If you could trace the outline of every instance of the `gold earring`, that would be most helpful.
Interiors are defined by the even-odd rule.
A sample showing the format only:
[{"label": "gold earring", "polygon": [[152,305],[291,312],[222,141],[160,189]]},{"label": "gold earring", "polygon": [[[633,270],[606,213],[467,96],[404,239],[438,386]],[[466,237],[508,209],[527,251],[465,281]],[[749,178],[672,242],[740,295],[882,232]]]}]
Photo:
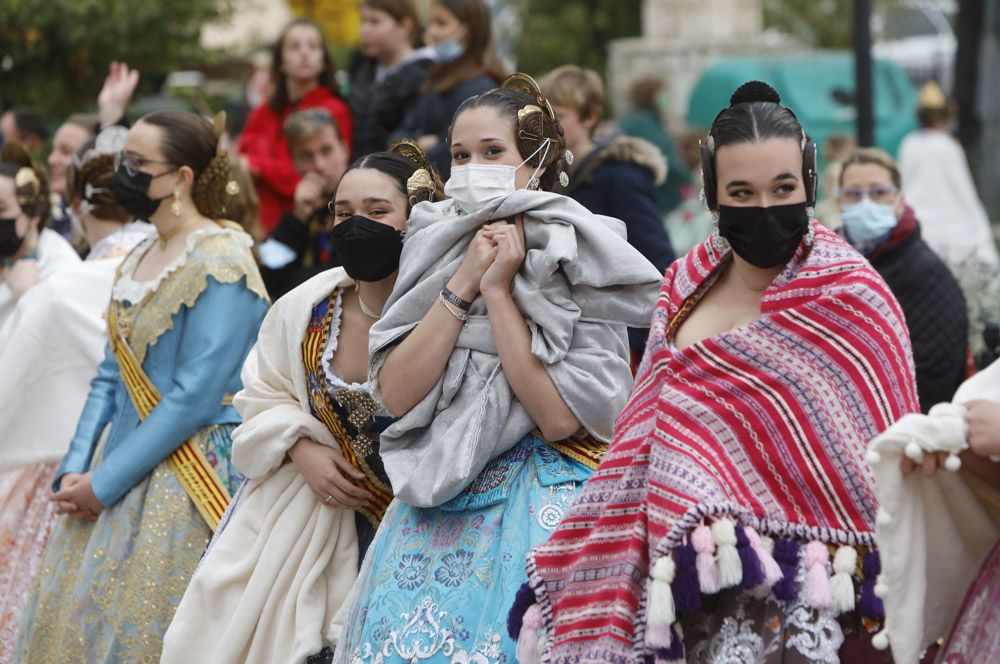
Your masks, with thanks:
[{"label": "gold earring", "polygon": [[173,195],[174,199],[170,207],[172,214],[177,217],[181,216],[182,212],[182,206],[180,198],[180,190],[175,188]]}]

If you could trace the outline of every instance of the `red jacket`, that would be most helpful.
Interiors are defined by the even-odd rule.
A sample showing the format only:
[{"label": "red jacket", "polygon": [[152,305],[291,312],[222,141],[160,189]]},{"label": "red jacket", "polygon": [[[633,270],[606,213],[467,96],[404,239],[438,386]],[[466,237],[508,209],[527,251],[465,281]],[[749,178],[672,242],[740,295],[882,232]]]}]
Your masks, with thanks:
[{"label": "red jacket", "polygon": [[289,104],[280,114],[276,114],[268,104],[261,104],[251,114],[238,141],[238,151],[248,158],[260,199],[260,222],[265,231],[269,232],[277,223],[282,212],[291,210],[293,206],[293,195],[300,178],[294,168],[283,131],[283,124],[288,115],[297,110],[318,107],[328,108],[337,124],[342,139],[349,152],[351,143],[352,129],[348,104],[325,88],[318,87],[308,93],[296,104]]}]

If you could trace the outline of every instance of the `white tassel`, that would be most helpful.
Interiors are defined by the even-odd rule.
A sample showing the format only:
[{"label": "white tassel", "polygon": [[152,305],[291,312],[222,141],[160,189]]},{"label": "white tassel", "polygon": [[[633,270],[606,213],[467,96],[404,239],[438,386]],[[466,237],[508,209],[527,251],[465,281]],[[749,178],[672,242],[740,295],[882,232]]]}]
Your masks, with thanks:
[{"label": "white tassel", "polygon": [[949,454],[946,459],[944,465],[945,469],[951,472],[956,472],[961,469],[962,463],[960,457],[955,454]]},{"label": "white tassel", "polygon": [[519,664],[538,664],[540,660],[539,635],[538,633],[542,626],[542,619],[541,610],[538,604],[533,604],[525,612],[516,647],[516,656]]},{"label": "white tassel", "polygon": [[742,582],[742,564],[736,549],[737,542],[734,523],[727,519],[721,519],[712,524],[712,534],[716,544],[718,565],[720,576],[720,587],[725,588],[737,586]]},{"label": "white tassel", "polygon": [[672,638],[670,626],[677,620],[671,586],[675,577],[676,566],[671,556],[667,554],[660,557],[653,566],[652,577],[647,596],[647,621],[645,637],[647,645],[653,648],[670,648]]},{"label": "white tassel", "polygon": [[890,513],[883,508],[881,506],[877,511],[876,518],[876,522],[878,526],[886,527],[892,524],[892,517]]},{"label": "white tassel", "polygon": [[853,577],[857,562],[857,552],[853,547],[843,546],[838,549],[835,555],[833,563],[834,574],[830,582],[831,598],[831,606],[836,614],[847,613],[855,609],[855,593]]},{"label": "white tassel", "polygon": [[870,465],[878,464],[881,460],[881,456],[879,452],[873,449],[869,449],[866,453],[865,458],[866,462]]},{"label": "white tassel", "polygon": [[882,630],[873,636],[871,642],[873,647],[878,650],[883,651],[889,647],[889,639],[886,630]]},{"label": "white tassel", "polygon": [[923,450],[916,441],[911,441],[904,446],[904,454],[915,463],[919,464],[923,463],[924,456],[924,452]]}]

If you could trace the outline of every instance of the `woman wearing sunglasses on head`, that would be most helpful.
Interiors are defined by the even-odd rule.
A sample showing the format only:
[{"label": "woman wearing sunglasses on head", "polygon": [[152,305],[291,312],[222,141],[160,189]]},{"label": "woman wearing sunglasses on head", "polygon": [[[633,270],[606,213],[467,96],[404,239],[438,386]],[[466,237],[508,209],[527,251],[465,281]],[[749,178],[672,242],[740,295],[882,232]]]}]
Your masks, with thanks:
[{"label": "woman wearing sunglasses on head", "polygon": [[52,499],[61,515],[50,538],[23,618],[15,660],[27,662],[62,661],[68,657],[97,664],[159,660],[162,638],[191,575],[240,478],[229,463],[232,431],[240,420],[230,401],[241,386],[239,372],[269,304],[250,250],[252,238],[223,219],[227,198],[234,193],[227,155],[219,146],[221,116],[213,126],[194,113],[160,112],[145,116],[128,132],[111,187],[119,206],[135,218],[149,220],[157,232],[136,246],[120,265],[106,313],[108,345],[68,450],[55,476]]},{"label": "woman wearing sunglasses on head", "polygon": [[947,265],[925,242],[913,209],[907,203],[901,190],[901,176],[896,164],[888,154],[876,148],[858,148],[848,156],[842,166],[838,199],[845,238],[866,257],[887,284],[903,310],[912,345],[921,411],[925,413],[935,404],[950,401],[965,377],[968,342],[968,319],[965,299],[958,283]]}]

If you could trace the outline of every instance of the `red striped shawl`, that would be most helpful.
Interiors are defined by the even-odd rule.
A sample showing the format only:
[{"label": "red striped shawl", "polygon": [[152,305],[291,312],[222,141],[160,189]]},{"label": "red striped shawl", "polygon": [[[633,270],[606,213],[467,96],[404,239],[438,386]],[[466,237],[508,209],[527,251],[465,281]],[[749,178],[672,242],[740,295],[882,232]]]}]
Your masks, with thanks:
[{"label": "red striped shawl", "polygon": [[676,352],[665,337],[669,321],[727,256],[709,241],[672,265],[665,276],[645,356],[628,403],[618,419],[611,448],[549,541],[528,554],[529,577],[544,616],[548,643],[543,662],[636,662],[651,653],[644,644],[646,591],[652,562],[682,543],[705,517],[721,514],[771,537],[852,545],[872,545],[876,505],[872,476],[864,461],[866,443],[905,413],[918,411],[910,343],[900,307],[884,282],[860,255],[832,233],[813,221],[813,246],[803,245],[765,293],[759,320]]}]

